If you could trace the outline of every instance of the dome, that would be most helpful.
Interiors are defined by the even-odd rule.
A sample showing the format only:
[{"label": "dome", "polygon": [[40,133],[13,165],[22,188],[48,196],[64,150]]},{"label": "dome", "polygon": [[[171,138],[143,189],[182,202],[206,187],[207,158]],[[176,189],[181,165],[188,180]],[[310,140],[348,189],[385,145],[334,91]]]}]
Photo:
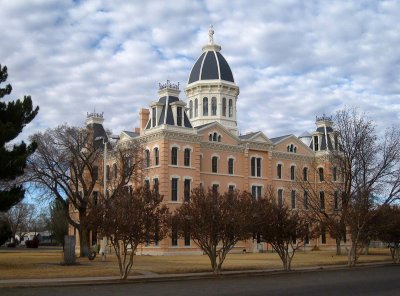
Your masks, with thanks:
[{"label": "dome", "polygon": [[220,51],[221,47],[217,45],[207,45],[203,47],[203,53],[197,60],[193,67],[189,76],[188,84],[203,80],[223,80],[234,83],[233,75],[230,67],[226,60],[219,51]]}]

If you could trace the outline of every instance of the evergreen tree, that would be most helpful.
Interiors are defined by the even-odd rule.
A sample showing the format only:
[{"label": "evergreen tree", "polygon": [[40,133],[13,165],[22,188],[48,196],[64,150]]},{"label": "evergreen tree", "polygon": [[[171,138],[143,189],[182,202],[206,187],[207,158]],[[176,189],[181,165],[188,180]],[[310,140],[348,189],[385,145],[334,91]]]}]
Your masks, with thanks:
[{"label": "evergreen tree", "polygon": [[[23,175],[26,164],[27,157],[35,151],[36,147],[35,143],[27,145],[23,142],[15,144],[11,147],[6,144],[17,137],[25,126],[34,119],[38,112],[39,107],[33,109],[31,97],[25,95],[23,100],[10,101],[6,103],[0,101],[0,212],[4,212],[22,200],[25,192],[22,185],[17,185],[12,181]],[[12,89],[11,85],[7,84],[4,88],[0,87],[0,99],[11,93]],[[0,67],[0,84],[7,80],[8,75],[6,66]]]}]

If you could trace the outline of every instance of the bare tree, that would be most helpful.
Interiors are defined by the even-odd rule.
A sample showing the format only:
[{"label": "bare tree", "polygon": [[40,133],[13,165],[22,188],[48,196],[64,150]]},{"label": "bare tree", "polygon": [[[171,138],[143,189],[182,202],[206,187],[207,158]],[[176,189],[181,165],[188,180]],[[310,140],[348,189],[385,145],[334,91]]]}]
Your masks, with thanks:
[{"label": "bare tree", "polygon": [[265,197],[257,201],[254,226],[256,231],[260,236],[261,240],[267,243],[271,244],[272,248],[277,252],[282,262],[284,270],[291,270],[291,263],[296,251],[303,247],[306,241],[314,237],[316,231],[311,228],[310,222],[302,212],[294,210],[290,210],[287,205],[283,204],[282,205],[278,204],[272,188],[269,188],[266,192]]},{"label": "bare tree", "polygon": [[218,274],[222,269],[222,265],[228,253],[235,245],[238,241],[250,238],[252,233],[252,200],[251,195],[246,192],[234,192],[221,194],[210,189],[207,191],[200,187],[193,190],[190,197],[190,201],[185,203],[176,210],[173,221],[172,232],[176,231],[179,237],[184,237],[189,234],[194,243],[209,257],[213,272]]},{"label": "bare tree", "polygon": [[132,191],[128,188],[117,190],[112,197],[97,205],[92,207],[90,215],[91,221],[101,235],[106,236],[110,241],[115,251],[118,261],[121,279],[126,279],[133,265],[133,257],[139,244],[148,244],[158,241],[165,237],[168,232],[169,214],[167,206],[161,204],[163,198],[159,194],[157,189],[150,190],[148,185],[138,188]]},{"label": "bare tree", "polygon": [[348,253],[348,266],[355,266],[364,242],[365,233],[371,220],[376,213],[375,208],[378,204],[389,204],[400,198],[400,132],[394,127],[387,130],[383,136],[379,137],[377,133],[375,124],[364,113],[359,113],[357,109],[346,109],[336,113],[335,122],[339,137],[340,149],[331,153],[331,162],[340,169],[343,180],[343,187],[341,193],[342,211],[351,234],[351,246]]},{"label": "bare tree", "polygon": [[31,230],[34,218],[35,210],[34,205],[32,204],[20,203],[11,208],[7,213],[7,219],[11,229],[13,242],[15,242],[15,235],[19,235],[21,241],[23,236]]},{"label": "bare tree", "polygon": [[300,192],[299,196],[303,209],[303,215],[307,216],[310,222],[314,225],[318,225],[321,230],[325,228],[336,243],[336,254],[341,256],[341,242],[346,239],[346,208],[342,208],[341,203],[341,193],[343,189],[343,185],[342,180],[339,174],[339,168],[335,164],[330,162],[329,154],[319,158],[313,162],[307,164],[307,171],[299,171],[296,175],[296,181],[293,186]]},{"label": "bare tree", "polygon": [[[87,256],[89,249],[89,236],[90,228],[87,221],[88,211],[90,204],[99,200],[104,190],[100,177],[100,168],[104,167],[103,148],[103,139],[94,138],[94,130],[89,126],[85,129],[62,125],[54,129],[50,129],[43,133],[38,133],[32,136],[32,140],[36,142],[38,146],[36,151],[28,162],[28,181],[34,183],[36,188],[40,188],[45,198],[58,200],[62,206],[69,223],[78,230],[80,241],[80,250],[81,256]],[[131,182],[136,172],[140,169],[142,161],[140,145],[136,142],[128,142],[114,147],[110,145],[110,156],[116,162],[117,178],[113,179],[113,188],[122,187]],[[99,193],[97,199],[93,192],[102,188]]]}]

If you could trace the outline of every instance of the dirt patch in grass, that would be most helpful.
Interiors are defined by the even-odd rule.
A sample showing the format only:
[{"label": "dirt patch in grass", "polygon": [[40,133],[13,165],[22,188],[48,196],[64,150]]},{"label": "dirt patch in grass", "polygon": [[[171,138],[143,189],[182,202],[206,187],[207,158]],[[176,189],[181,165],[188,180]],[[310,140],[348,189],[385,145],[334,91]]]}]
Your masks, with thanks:
[{"label": "dirt patch in grass", "polygon": [[[86,258],[77,258],[78,265],[68,266],[64,266],[59,263],[62,261],[62,250],[20,250],[12,252],[0,249],[0,279],[56,278],[65,277],[87,277],[110,276],[118,276],[119,272],[116,257],[108,254],[106,262],[102,262],[99,256],[94,260],[90,261]],[[207,256],[204,255],[200,256],[134,256],[134,265],[130,275],[138,274],[142,271],[164,274],[178,273],[199,272],[210,271],[210,264]],[[282,264],[277,253],[248,253],[246,254],[232,254],[228,255],[223,266],[223,270],[243,270],[278,269],[282,269]],[[292,265],[293,268],[342,264],[346,264],[347,260],[347,254],[338,256],[332,251],[308,251],[296,253]],[[359,262],[373,262],[390,261],[391,259],[388,249],[371,249],[369,256],[361,255]]]}]

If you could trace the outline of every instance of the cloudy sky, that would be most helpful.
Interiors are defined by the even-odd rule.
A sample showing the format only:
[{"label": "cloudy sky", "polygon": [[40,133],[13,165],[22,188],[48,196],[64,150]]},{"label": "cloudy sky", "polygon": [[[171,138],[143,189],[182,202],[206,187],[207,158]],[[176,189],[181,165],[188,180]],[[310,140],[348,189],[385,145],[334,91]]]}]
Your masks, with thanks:
[{"label": "cloudy sky", "polygon": [[381,128],[400,123],[400,32],[399,27],[400,1],[311,1],[278,0],[272,1],[231,0],[187,1],[182,0],[166,1],[121,1],[0,0],[0,64],[8,66],[9,80],[14,89],[10,99],[31,95],[35,104],[40,106],[39,116],[25,129],[22,138],[34,132],[66,122],[71,125],[83,125],[87,111],[104,112],[106,126],[116,134],[138,126],[138,110],[157,99],[158,83],[168,79],[185,86],[192,66],[201,53],[201,47],[208,42],[207,29],[213,23],[215,31],[214,41],[222,46],[222,53],[230,65],[240,90],[238,102],[238,122],[241,133],[261,130],[271,137],[292,133],[298,135],[305,130],[312,131],[316,115],[331,114],[345,106],[357,106],[368,113]]}]

